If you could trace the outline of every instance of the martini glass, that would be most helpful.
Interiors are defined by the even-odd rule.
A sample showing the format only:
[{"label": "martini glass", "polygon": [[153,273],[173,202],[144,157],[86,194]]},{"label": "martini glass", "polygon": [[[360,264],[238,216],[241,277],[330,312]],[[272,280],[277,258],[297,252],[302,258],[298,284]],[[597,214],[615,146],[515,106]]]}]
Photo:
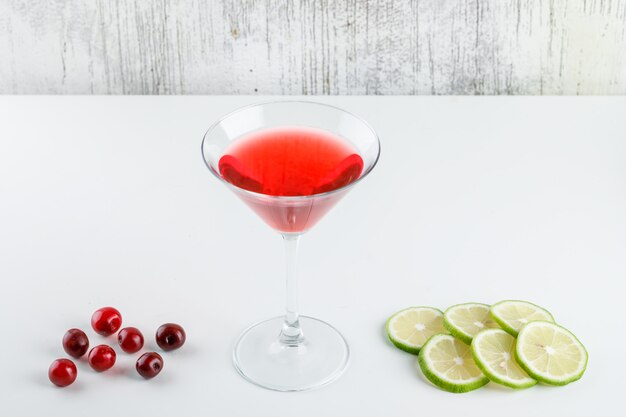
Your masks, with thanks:
[{"label": "martini glass", "polygon": [[[249,327],[240,335],[233,352],[234,364],[241,375],[250,382],[269,389],[281,391],[300,391],[328,384],[340,376],[347,367],[349,359],[349,347],[341,333],[331,325],[313,317],[299,315],[297,303],[297,254],[300,236],[313,226],[356,184],[369,174],[376,164],[380,150],[379,140],[373,129],[360,118],[336,107],[312,102],[278,101],[244,107],[224,117],[208,129],[202,143],[203,158],[209,170],[271,227],[282,235],[286,252],[286,311],[284,315],[259,322]],[[224,163],[234,144],[240,144],[247,138],[267,131],[272,136],[272,128],[276,132],[306,132],[341,142],[341,146],[348,146],[354,151],[351,158],[359,158],[359,171],[335,169],[336,178],[321,181],[325,186],[312,189],[305,195],[272,195],[264,192],[258,182],[249,179],[233,181],[234,176],[227,177]],[[266,158],[253,161],[255,166],[274,169],[282,162]],[[314,146],[308,152],[317,152]]]}]

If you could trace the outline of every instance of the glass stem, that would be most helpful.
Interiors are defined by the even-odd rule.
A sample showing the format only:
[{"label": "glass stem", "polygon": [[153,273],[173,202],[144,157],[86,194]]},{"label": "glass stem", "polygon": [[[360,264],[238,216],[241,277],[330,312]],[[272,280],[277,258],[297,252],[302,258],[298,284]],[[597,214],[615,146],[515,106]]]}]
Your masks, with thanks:
[{"label": "glass stem", "polygon": [[298,346],[304,342],[304,336],[300,327],[297,300],[297,255],[300,237],[300,234],[283,234],[283,239],[285,244],[286,264],[286,313],[280,337],[280,343],[290,346]]}]

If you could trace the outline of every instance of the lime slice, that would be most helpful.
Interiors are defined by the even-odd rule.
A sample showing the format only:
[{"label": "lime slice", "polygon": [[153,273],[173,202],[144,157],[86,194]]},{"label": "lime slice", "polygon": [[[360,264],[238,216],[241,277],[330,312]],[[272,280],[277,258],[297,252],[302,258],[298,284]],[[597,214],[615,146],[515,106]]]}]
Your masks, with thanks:
[{"label": "lime slice", "polygon": [[515,352],[518,363],[529,375],[541,382],[552,385],[565,385],[582,377],[586,367],[588,355],[584,347],[574,335],[564,328],[553,323],[544,321],[537,321],[526,324],[519,332]]},{"label": "lime slice", "polygon": [[480,388],[490,381],[476,365],[473,359],[470,347],[450,335],[438,334],[431,337],[423,346],[418,356],[418,363],[426,378],[435,385],[449,392],[460,393],[471,391]]},{"label": "lime slice", "polygon": [[544,321],[555,322],[552,316],[548,311],[541,307],[526,301],[512,300],[505,300],[492,305],[490,311],[493,319],[507,332],[513,336],[517,336],[520,329],[526,324],[532,321]]},{"label": "lime slice", "polygon": [[466,343],[470,344],[473,337],[481,331],[487,328],[499,328],[498,324],[493,320],[489,313],[489,305],[478,303],[466,303],[449,307],[444,314],[444,327],[454,336]]},{"label": "lime slice", "polygon": [[515,338],[503,330],[499,329],[487,329],[478,333],[473,339],[471,345],[471,349],[475,363],[484,374],[492,381],[502,385],[517,389],[530,387],[536,384],[537,381],[529,377],[527,373],[518,365],[515,359]]},{"label": "lime slice", "polygon": [[433,335],[439,333],[448,333],[443,326],[443,314],[440,310],[430,307],[410,307],[396,313],[388,319],[386,326],[387,335],[392,343],[400,349],[413,354],[417,354],[425,342]]}]

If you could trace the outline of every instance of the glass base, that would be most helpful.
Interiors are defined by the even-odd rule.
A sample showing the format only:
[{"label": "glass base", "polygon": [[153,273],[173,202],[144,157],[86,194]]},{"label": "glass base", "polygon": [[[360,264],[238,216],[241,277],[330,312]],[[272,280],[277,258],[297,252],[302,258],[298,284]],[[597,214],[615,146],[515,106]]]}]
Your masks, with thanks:
[{"label": "glass base", "polygon": [[238,339],[233,354],[234,365],[244,378],[258,386],[277,391],[300,391],[320,387],[337,379],[347,368],[349,357],[349,347],[342,335],[332,326],[320,320],[300,315],[299,320],[306,341],[297,346],[288,346],[279,342],[279,336],[285,318],[281,316],[263,321],[253,325],[245,330]]}]

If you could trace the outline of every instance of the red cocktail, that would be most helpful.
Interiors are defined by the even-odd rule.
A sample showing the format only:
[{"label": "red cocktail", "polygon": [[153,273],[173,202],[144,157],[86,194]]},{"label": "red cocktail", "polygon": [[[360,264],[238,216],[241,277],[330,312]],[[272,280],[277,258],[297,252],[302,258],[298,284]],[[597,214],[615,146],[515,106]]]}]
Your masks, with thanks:
[{"label": "red cocktail", "polygon": [[[318,129],[299,127],[286,127],[267,129],[251,133],[234,141],[224,152],[219,161],[218,168],[221,175],[226,181],[242,189],[271,196],[307,196],[326,193],[345,186],[359,178],[363,169],[363,160],[351,143],[328,132]],[[262,203],[246,200],[262,219],[272,227],[282,232],[303,232],[315,224],[331,207],[340,198],[338,197],[325,199],[317,204],[291,205],[277,204],[273,202]]]},{"label": "red cocktail", "polygon": [[228,115],[209,129],[205,135],[202,146],[205,162],[212,173],[224,183],[272,228],[282,234],[286,248],[287,291],[285,315],[260,322],[248,328],[241,335],[232,354],[236,368],[247,380],[266,388],[283,391],[298,391],[323,385],[336,379],[346,369],[350,350],[345,340],[335,328],[320,320],[298,315],[297,302],[296,256],[300,236],[315,224],[358,182],[372,170],[378,159],[380,147],[376,134],[363,120],[338,108],[311,102],[275,102],[246,107]]}]

